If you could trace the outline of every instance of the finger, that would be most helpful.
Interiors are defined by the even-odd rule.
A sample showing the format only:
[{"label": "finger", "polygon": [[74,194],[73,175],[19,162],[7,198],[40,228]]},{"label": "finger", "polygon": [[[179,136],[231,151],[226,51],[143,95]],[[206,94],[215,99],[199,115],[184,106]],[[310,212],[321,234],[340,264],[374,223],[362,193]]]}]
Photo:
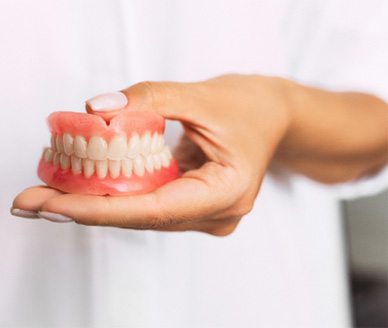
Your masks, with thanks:
[{"label": "finger", "polygon": [[25,190],[18,195],[16,197],[13,202],[11,212],[13,215],[30,218],[38,218],[37,212],[38,212],[44,202],[45,202],[49,199],[57,196],[63,194],[57,190],[44,186],[35,186],[37,187],[32,187]]},{"label": "finger", "polygon": [[167,184],[153,192],[143,195],[127,197],[110,197],[66,194],[47,200],[42,206],[41,210],[45,212],[54,213],[70,218],[78,223],[88,225],[98,225],[137,228],[143,228],[156,229],[184,222],[188,223],[201,220],[214,214],[220,209],[230,205],[230,188],[219,183],[229,180],[216,164],[207,163],[200,170],[190,171],[182,177]]},{"label": "finger", "polygon": [[128,102],[126,95],[120,92],[110,92],[108,93],[101,94],[89,99],[85,103],[85,108],[88,113],[97,115],[102,117],[106,121],[108,122],[122,110],[127,106]]}]

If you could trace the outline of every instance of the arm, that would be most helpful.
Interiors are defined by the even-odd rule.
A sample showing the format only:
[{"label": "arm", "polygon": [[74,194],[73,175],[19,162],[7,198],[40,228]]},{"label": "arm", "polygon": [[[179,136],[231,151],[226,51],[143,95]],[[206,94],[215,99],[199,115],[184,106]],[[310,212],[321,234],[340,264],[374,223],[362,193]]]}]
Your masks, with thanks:
[{"label": "arm", "polygon": [[[138,110],[155,111],[167,118],[180,121],[184,127],[186,135],[177,150],[183,172],[180,178],[146,195],[127,197],[110,197],[64,194],[46,187],[34,187],[23,192],[14,200],[13,207],[50,220],[63,221],[72,220],[80,224],[169,231],[196,230],[220,236],[228,235],[235,229],[241,218],[251,210],[267,167],[272,160],[277,161],[316,180],[327,182],[337,182],[351,180],[383,166],[386,162],[387,132],[387,106],[383,101],[368,95],[345,93],[333,93],[309,88],[283,79],[259,76],[228,75],[198,83],[143,82],[122,91],[128,99],[128,105],[121,110]],[[108,111],[93,111],[93,102],[89,102],[86,110],[97,115],[108,116],[116,114]]]}]

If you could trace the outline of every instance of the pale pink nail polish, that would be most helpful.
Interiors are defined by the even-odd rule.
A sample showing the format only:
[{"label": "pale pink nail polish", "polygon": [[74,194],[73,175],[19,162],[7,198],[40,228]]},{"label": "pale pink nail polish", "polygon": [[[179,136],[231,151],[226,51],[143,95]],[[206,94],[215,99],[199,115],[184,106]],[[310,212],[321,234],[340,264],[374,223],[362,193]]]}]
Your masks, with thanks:
[{"label": "pale pink nail polish", "polygon": [[38,212],[39,217],[50,221],[53,222],[61,223],[74,222],[74,220],[66,216],[60,214],[49,212],[43,211],[39,211],[41,212]]},{"label": "pale pink nail polish", "polygon": [[128,103],[127,97],[124,94],[120,92],[109,92],[111,93],[106,93],[98,95],[92,98],[87,100],[86,103],[93,111],[100,111],[102,112],[106,111],[117,110],[125,107]]},{"label": "pale pink nail polish", "polygon": [[34,211],[18,209],[16,208],[11,208],[10,212],[11,212],[12,215],[24,218],[39,218],[38,213]]}]

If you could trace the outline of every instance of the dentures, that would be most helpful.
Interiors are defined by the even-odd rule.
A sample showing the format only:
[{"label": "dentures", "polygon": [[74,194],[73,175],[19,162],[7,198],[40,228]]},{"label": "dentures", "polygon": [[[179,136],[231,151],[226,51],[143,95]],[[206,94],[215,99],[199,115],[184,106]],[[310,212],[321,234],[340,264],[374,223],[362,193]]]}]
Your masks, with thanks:
[{"label": "dentures", "polygon": [[163,136],[164,126],[164,119],[157,114],[145,112],[131,112],[127,111],[115,116],[108,125],[101,117],[89,114],[66,112],[57,112],[49,115],[48,122],[51,133],[51,147],[45,149],[38,170],[39,177],[50,186],[66,192],[102,195],[130,195],[149,192],[170,181],[178,176],[178,167],[169,149],[165,144]]}]

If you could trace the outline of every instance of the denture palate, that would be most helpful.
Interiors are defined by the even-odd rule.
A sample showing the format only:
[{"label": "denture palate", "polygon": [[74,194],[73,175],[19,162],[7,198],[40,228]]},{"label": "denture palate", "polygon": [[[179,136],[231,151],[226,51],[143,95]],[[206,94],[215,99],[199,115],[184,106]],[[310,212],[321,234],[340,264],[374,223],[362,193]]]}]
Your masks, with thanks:
[{"label": "denture palate", "polygon": [[145,132],[141,137],[136,132],[129,137],[119,134],[115,135],[108,141],[100,136],[91,136],[88,140],[81,135],[73,136],[67,132],[62,135],[51,135],[51,147],[44,150],[43,155],[43,159],[54,166],[63,170],[70,170],[74,174],[82,174],[87,178],[95,174],[102,179],[108,176],[114,179],[122,175],[129,178],[133,173],[138,176],[142,176],[147,172],[150,174],[164,167],[168,167],[172,158],[170,150],[164,143],[163,135],[156,133]]}]

